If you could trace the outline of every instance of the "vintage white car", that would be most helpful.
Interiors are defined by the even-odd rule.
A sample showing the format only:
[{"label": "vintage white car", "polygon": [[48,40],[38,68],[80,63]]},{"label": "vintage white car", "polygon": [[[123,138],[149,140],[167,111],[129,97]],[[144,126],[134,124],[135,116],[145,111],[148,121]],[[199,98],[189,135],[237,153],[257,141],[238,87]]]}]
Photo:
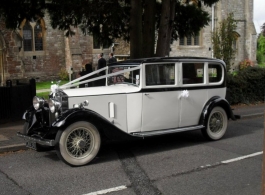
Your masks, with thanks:
[{"label": "vintage white car", "polygon": [[[132,60],[114,63],[104,68],[88,74],[61,86],[53,85],[49,101],[39,97],[34,97],[32,107],[26,111],[23,117],[25,121],[24,130],[17,135],[24,138],[28,147],[38,150],[48,146],[54,147],[59,157],[66,163],[72,166],[80,166],[88,163],[95,158],[100,148],[103,136],[110,137],[120,137],[127,136],[140,137],[155,136],[193,130],[201,130],[204,136],[211,140],[217,140],[223,137],[227,129],[228,119],[236,119],[226,98],[226,66],[224,62],[216,59],[192,57],[173,57],[169,58],[153,58]],[[104,86],[79,88],[78,85],[103,80]]]}]

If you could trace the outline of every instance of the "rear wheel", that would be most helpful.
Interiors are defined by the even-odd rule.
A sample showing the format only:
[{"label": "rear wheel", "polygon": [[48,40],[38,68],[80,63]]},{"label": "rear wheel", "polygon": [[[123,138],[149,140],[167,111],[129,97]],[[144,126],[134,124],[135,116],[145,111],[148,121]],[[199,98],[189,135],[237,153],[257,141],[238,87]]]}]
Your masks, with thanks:
[{"label": "rear wheel", "polygon": [[220,107],[215,107],[211,112],[208,119],[206,128],[202,130],[203,135],[207,138],[211,140],[217,140],[221,139],[224,135],[227,129],[228,120],[227,115],[224,109]]},{"label": "rear wheel", "polygon": [[74,123],[66,128],[64,131],[58,131],[56,138],[57,143],[56,150],[57,154],[63,161],[72,166],[81,166],[87,164],[94,159],[98,152],[101,144],[101,140],[99,132],[95,126],[88,122],[83,121],[79,121]]}]

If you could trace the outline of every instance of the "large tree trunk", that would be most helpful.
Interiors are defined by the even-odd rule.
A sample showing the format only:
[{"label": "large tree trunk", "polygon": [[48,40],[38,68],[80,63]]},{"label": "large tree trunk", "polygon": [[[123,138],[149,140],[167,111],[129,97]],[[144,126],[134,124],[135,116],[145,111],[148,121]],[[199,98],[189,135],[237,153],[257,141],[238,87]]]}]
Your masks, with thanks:
[{"label": "large tree trunk", "polygon": [[147,0],[145,2],[144,9],[144,13],[143,36],[143,57],[152,57],[154,56],[155,42],[155,22],[156,4],[156,0]]},{"label": "large tree trunk", "polygon": [[[174,0],[163,0],[162,3],[162,7],[161,16],[158,34],[158,39],[157,43],[156,56],[160,57],[164,57],[169,54],[168,53],[170,44],[171,35],[171,31],[172,32],[170,27],[172,22],[171,23],[171,6]],[[173,9],[174,13],[175,11],[175,5]]]},{"label": "large tree trunk", "polygon": [[175,17],[175,13],[176,15],[175,10],[176,2],[175,0],[171,0],[170,5],[170,14],[169,27],[168,31],[167,40],[166,45],[167,43],[166,50],[166,55],[170,56],[169,55],[170,51],[170,47],[172,38],[173,25]]},{"label": "large tree trunk", "polygon": [[142,4],[142,0],[135,0],[131,1],[130,23],[130,58],[132,59],[137,58],[141,58],[142,56],[142,11],[143,13]]}]

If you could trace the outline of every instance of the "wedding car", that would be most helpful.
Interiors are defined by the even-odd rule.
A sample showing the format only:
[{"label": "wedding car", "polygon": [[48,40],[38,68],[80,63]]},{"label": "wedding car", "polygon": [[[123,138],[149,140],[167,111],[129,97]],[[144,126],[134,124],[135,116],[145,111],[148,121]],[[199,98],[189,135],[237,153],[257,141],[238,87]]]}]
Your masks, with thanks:
[{"label": "wedding car", "polygon": [[[135,137],[141,137],[156,136],[186,131],[201,130],[203,135],[210,140],[220,140],[226,132],[229,119],[236,120],[234,115],[226,98],[226,66],[224,62],[217,59],[193,57],[167,57],[159,58],[137,59],[113,63],[99,70],[90,73],[61,86],[57,84],[51,86],[51,93],[48,100],[35,96],[33,100],[33,106],[26,111],[23,116],[25,120],[24,129],[16,135],[25,139],[26,146],[39,151],[45,147],[54,147],[60,159],[72,166],[79,166],[87,164],[96,157],[102,142],[102,137],[112,138]],[[92,86],[87,84],[102,80],[103,86]],[[88,87],[80,88],[81,83]]]}]

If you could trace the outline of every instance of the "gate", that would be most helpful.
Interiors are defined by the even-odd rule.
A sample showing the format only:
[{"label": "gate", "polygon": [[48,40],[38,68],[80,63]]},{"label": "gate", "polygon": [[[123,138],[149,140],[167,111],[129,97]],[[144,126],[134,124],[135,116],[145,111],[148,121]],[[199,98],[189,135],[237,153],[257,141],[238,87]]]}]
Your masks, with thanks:
[{"label": "gate", "polygon": [[31,79],[30,78],[29,83],[21,83],[17,81],[16,85],[12,85],[12,83],[9,79],[6,83],[6,86],[2,87],[0,87],[0,123],[4,123],[9,121],[20,120],[22,119],[22,116],[26,109],[30,107],[32,104],[32,100],[33,98],[36,94],[36,86],[35,79]]}]

